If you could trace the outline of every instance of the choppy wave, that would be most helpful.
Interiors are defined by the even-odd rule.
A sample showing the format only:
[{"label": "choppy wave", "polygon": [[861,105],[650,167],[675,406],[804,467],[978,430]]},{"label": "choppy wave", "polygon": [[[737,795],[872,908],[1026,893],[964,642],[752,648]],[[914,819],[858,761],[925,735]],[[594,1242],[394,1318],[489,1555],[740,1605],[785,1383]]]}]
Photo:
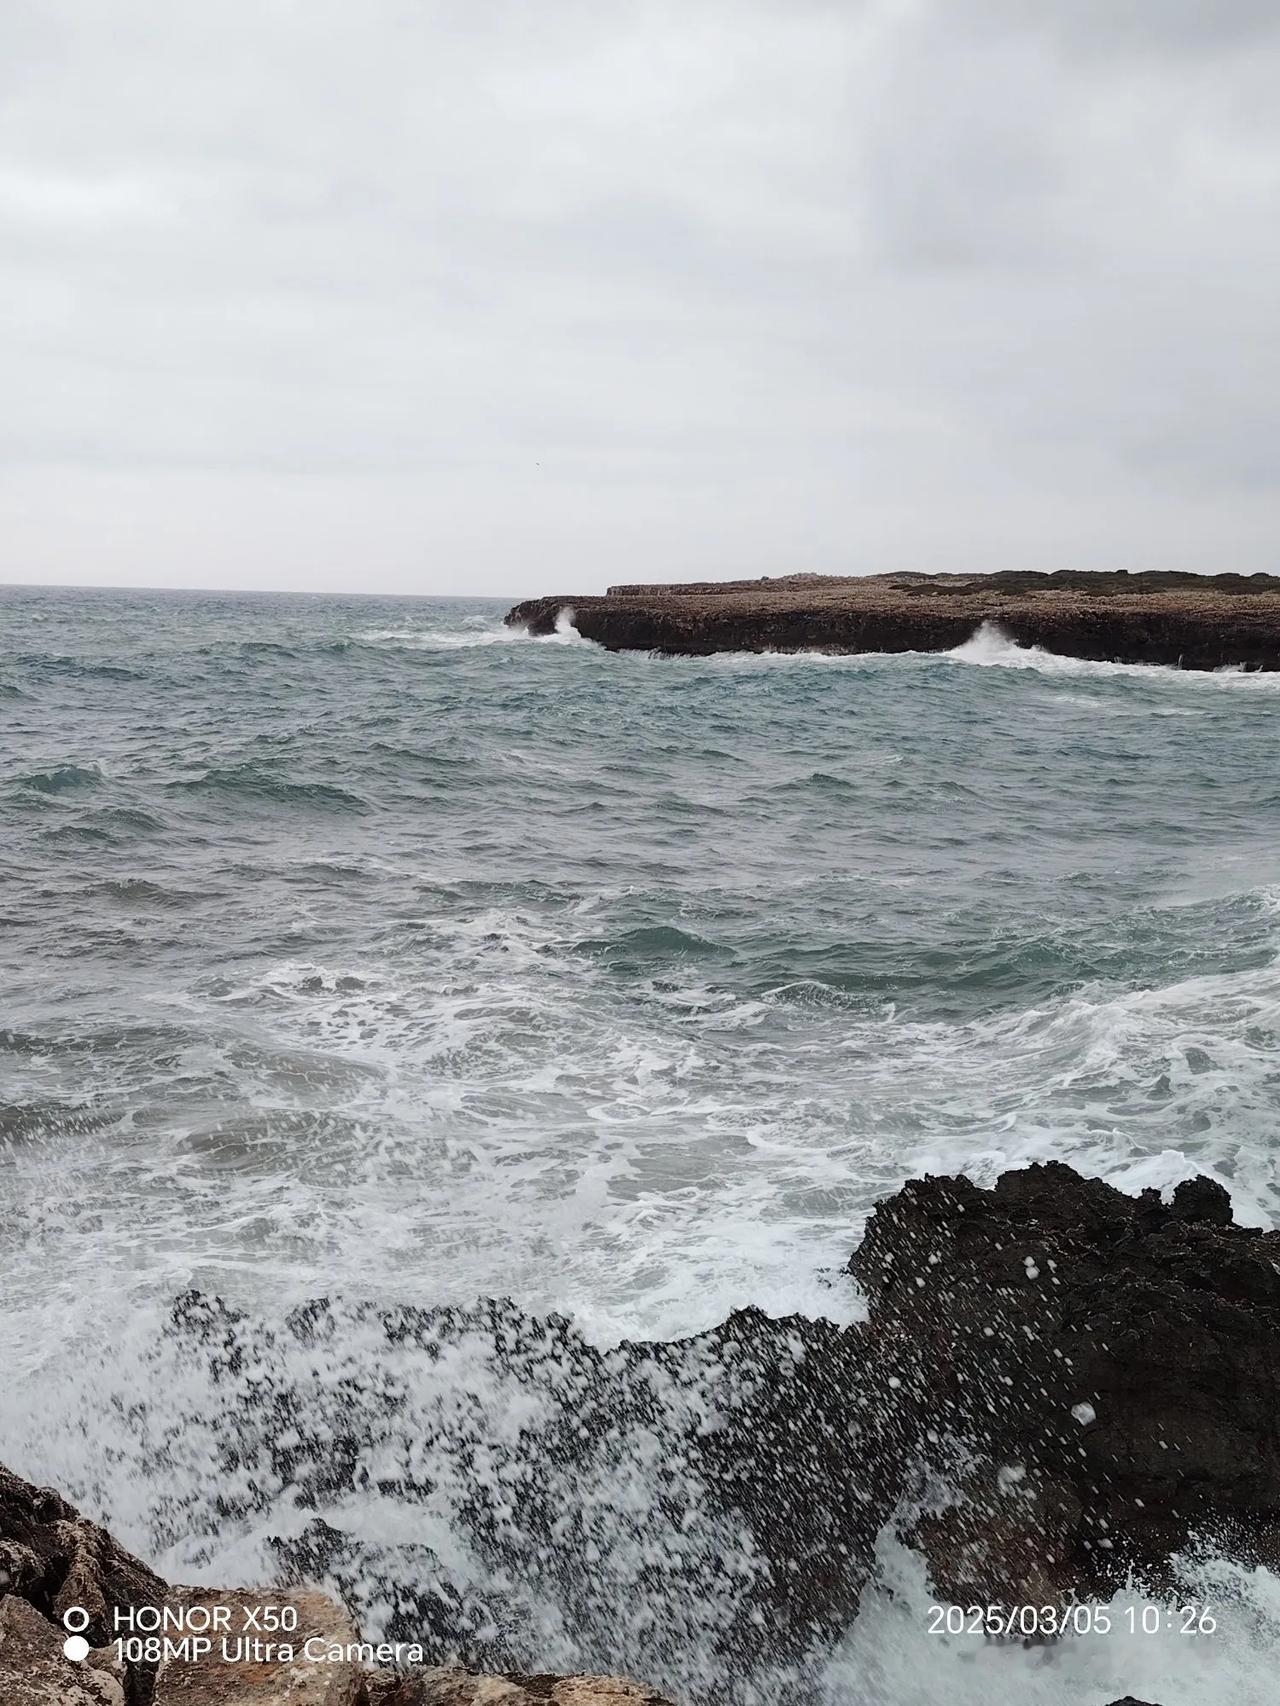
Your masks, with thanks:
[{"label": "choppy wave", "polygon": [[134,876],[118,879],[107,879],[91,885],[86,891],[89,895],[129,907],[149,907],[180,908],[199,902],[203,897],[198,893]]},{"label": "choppy wave", "polygon": [[85,655],[73,655],[37,652],[20,653],[12,659],[14,663],[37,676],[50,677],[67,677],[74,681],[90,682],[97,680],[116,682],[136,682],[145,679],[144,673],[119,662]]},{"label": "choppy wave", "polygon": [[356,636],[359,642],[372,646],[387,646],[411,650],[442,651],[466,650],[478,647],[515,645],[531,639],[527,631],[502,627],[485,628],[467,632],[408,626],[394,629],[369,631]]},{"label": "choppy wave", "polygon": [[[73,845],[79,842],[95,843],[105,846],[115,846],[139,840],[163,831],[165,826],[158,815],[135,807],[112,805],[103,805],[77,811],[70,819],[64,818],[42,829],[42,840],[55,844],[63,842]],[[78,797],[73,795],[72,802],[79,805]]]},{"label": "choppy wave", "polygon": [[102,769],[95,765],[81,765],[66,763],[44,770],[32,771],[13,777],[10,785],[48,795],[55,795],[97,787],[104,779]]},{"label": "choppy wave", "polygon": [[305,781],[284,777],[252,764],[213,766],[196,776],[166,783],[167,791],[176,794],[210,794],[244,798],[271,804],[340,812],[363,813],[368,810],[368,802],[354,790],[334,784],[311,780]]}]

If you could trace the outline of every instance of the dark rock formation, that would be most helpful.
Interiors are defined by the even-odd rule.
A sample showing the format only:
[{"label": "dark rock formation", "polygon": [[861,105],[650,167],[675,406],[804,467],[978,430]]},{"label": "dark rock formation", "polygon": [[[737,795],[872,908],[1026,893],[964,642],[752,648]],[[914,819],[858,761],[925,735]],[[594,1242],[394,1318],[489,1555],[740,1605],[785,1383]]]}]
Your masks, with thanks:
[{"label": "dark rock formation", "polygon": [[816,650],[841,653],[948,650],[967,641],[987,621],[1019,643],[1082,658],[1212,669],[1230,665],[1269,670],[1280,668],[1280,578],[1266,576],[1062,572],[1053,574],[925,575],[904,574],[844,579],[802,575],[763,581],[614,587],[604,597],[563,595],[522,601],[508,613],[507,622],[539,634],[552,633],[562,612],[570,609],[578,632],[608,649],[698,655],[723,651]]},{"label": "dark rock formation", "polygon": [[[712,1332],[676,1344],[627,1344],[604,1354],[585,1343],[565,1320],[531,1320],[503,1302],[468,1310],[402,1311],[378,1317],[389,1341],[445,1357],[478,1345],[539,1419],[526,1430],[502,1440],[486,1425],[451,1427],[432,1442],[433,1461],[446,1481],[483,1460],[485,1472],[469,1481],[455,1517],[492,1576],[516,1578],[532,1604],[550,1601],[575,1635],[581,1664],[616,1665],[659,1681],[695,1679],[700,1698],[710,1699],[729,1662],[740,1685],[759,1669],[776,1669],[837,1637],[852,1620],[871,1567],[876,1536],[898,1502],[913,1436],[894,1405],[871,1401],[850,1410],[851,1391],[871,1398],[862,1338],[830,1324],[740,1311]],[[425,1546],[369,1548],[320,1519],[276,1549],[285,1580],[322,1579],[355,1605],[389,1607],[388,1639],[428,1639],[436,1663],[458,1654],[470,1668],[507,1671],[537,1662],[519,1592],[502,1597],[455,1578]],[[402,1456],[395,1415],[382,1419],[387,1439],[327,1439],[319,1456],[325,1496],[360,1489],[364,1456]],[[431,1496],[436,1488],[382,1480],[377,1489],[401,1499]],[[299,1460],[289,1470],[305,1504],[321,1491]],[[646,1613],[653,1603],[666,1608],[658,1625]]]},{"label": "dark rock formation", "polygon": [[1130,1571],[1155,1588],[1169,1583],[1170,1558],[1199,1535],[1241,1558],[1280,1562],[1280,1235],[1233,1227],[1227,1193],[1206,1178],[1180,1185],[1167,1207],[1153,1191],[1131,1198],[1057,1163],[1005,1174],[990,1192],[961,1178],[915,1181],[875,1212],[850,1266],[869,1296],[877,1360],[899,1366],[910,1406],[929,1418],[923,1457],[950,1472],[958,1443],[969,1460],[960,1504],[924,1518],[917,1532],[940,1592],[959,1600],[1061,1601],[1073,1594],[1110,1596]]}]

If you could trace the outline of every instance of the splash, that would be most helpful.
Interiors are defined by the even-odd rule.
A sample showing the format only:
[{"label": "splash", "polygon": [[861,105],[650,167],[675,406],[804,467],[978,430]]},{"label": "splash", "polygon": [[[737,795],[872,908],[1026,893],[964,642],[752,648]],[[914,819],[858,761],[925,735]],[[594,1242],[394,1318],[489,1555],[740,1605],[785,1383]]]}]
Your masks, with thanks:
[{"label": "splash", "polygon": [[969,640],[943,654],[947,657],[969,665],[1035,671],[1043,675],[1169,681],[1185,684],[1229,685],[1272,694],[1280,693],[1280,675],[1246,670],[1234,665],[1217,670],[1181,670],[1169,665],[1121,663],[1077,658],[1018,643],[997,622],[984,621]]},{"label": "splash", "polygon": [[508,626],[490,619],[481,624],[473,622],[461,627],[424,627],[412,621],[397,627],[362,630],[353,636],[358,643],[373,647],[385,647],[413,651],[438,652],[469,651],[479,648],[520,646],[525,644],[578,643],[583,639],[574,625],[574,611],[566,606],[557,614],[554,634],[534,636],[526,629]]},{"label": "splash", "polygon": [[[827,1669],[821,1706],[985,1706],[1003,1698],[1027,1706],[1096,1706],[1128,1696],[1166,1706],[1271,1706],[1275,1699],[1274,1654],[1280,1647],[1280,1578],[1265,1570],[1247,1570],[1219,1559],[1183,1560],[1187,1590],[1174,1600],[1134,1589],[1119,1592],[1110,1602],[1084,1602],[1078,1622],[1079,1632],[1057,1642],[1031,1646],[935,1631],[934,1598],[922,1560],[899,1543],[888,1528],[880,1537],[878,1591],[866,1595],[857,1622]],[[1189,1599],[1212,1610],[1213,1632],[1182,1634],[1182,1607]]]}]

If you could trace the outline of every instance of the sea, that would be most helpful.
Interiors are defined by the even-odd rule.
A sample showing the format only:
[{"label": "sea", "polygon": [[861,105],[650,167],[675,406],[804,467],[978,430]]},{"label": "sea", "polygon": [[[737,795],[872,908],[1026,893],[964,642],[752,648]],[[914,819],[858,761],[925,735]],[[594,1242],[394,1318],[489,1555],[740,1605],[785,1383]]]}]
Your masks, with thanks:
[{"label": "sea", "polygon": [[[0,588],[0,1461],[72,1498],[169,1578],[211,1583],[270,1579],[271,1541],[308,1521],[286,1473],[241,1499],[251,1392],[285,1380],[302,1430],[391,1393],[402,1436],[440,1438],[462,1388],[473,1430],[509,1426],[509,1400],[492,1370],[403,1359],[363,1326],[368,1306],[465,1304],[486,1296],[565,1316],[594,1344],[690,1336],[744,1305],[852,1322],[863,1306],[843,1268],[873,1204],[914,1175],[963,1172],[988,1185],[1006,1168],[1055,1157],[1131,1191],[1207,1173],[1228,1187],[1240,1222],[1280,1225],[1280,676],[1087,663],[1021,648],[989,627],[949,654],[617,656],[579,638],[567,608],[555,634],[538,640],[504,626],[500,601]],[[1215,1635],[1100,1633],[1033,1648],[929,1634],[923,1568],[886,1533],[879,1579],[822,1683],[831,1706],[1097,1706],[1126,1693],[1167,1706],[1247,1706],[1273,1700],[1280,1581],[1216,1558],[1197,1565],[1220,1615]],[[326,1518],[374,1543],[414,1537],[465,1571],[455,1483],[442,1471],[425,1503],[337,1492]],[[626,1669],[649,1652],[627,1632],[574,1630],[552,1605],[523,1604],[530,1664]],[[195,1289],[236,1311],[248,1350],[201,1370],[174,1328],[174,1300]],[[320,1297],[337,1325],[325,1346],[286,1346],[271,1324]],[[674,1619],[639,1562],[609,1564],[650,1630]],[[692,1699],[697,1667],[671,1642],[648,1679]],[[644,1509],[643,1452],[626,1465],[631,1512]]]}]

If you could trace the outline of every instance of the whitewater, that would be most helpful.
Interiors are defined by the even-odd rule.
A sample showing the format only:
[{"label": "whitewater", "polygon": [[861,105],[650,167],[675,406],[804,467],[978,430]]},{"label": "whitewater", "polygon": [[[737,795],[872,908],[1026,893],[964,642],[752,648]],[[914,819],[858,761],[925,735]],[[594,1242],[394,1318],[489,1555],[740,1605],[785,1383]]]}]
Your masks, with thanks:
[{"label": "whitewater", "polygon": [[[1020,648],[989,628],[949,655],[611,656],[576,637],[569,614],[545,641],[505,628],[494,602],[0,590],[0,865],[5,999],[0,1024],[2,1461],[29,1479],[55,1484],[171,1578],[213,1583],[269,1577],[274,1546],[308,1521],[287,1476],[217,1517],[244,1481],[228,1454],[255,1379],[286,1389],[310,1427],[379,1426],[393,1395],[389,1458],[442,1439],[426,1506],[377,1492],[322,1513],[373,1542],[421,1541],[463,1573],[470,1563],[454,1516],[465,1494],[459,1393],[478,1393],[495,1438],[518,1424],[520,1396],[483,1346],[444,1369],[369,1332],[364,1308],[508,1297],[529,1313],[562,1312],[594,1343],[694,1334],[744,1304],[849,1322],[863,1307],[842,1269],[874,1201],[921,1172],[962,1172],[987,1185],[1005,1168],[1054,1157],[1130,1190],[1210,1173],[1246,1224],[1280,1225],[1276,1120],[1280,1091],[1280,677],[1094,664]],[[880,1576],[830,1673],[830,1706],[979,1705],[1000,1692],[1036,1706],[1089,1706],[1128,1692],[1172,1706],[1250,1706],[1272,1698],[1280,1582],[1209,1558],[1198,1566],[1224,1617],[1215,1637],[1090,1637],[1030,1650],[927,1635],[920,1565],[885,1536]],[[625,1666],[648,1624],[690,1615],[637,1589],[634,1490],[655,1472],[650,1441],[623,1446],[618,1488],[598,1487],[607,1570],[639,1602],[634,1626],[584,1632],[505,1582],[541,1664]],[[243,1313],[237,1379],[203,1364],[172,1330],[173,1301],[195,1287]],[[291,1308],[323,1296],[337,1325],[322,1352],[278,1330]]]}]

